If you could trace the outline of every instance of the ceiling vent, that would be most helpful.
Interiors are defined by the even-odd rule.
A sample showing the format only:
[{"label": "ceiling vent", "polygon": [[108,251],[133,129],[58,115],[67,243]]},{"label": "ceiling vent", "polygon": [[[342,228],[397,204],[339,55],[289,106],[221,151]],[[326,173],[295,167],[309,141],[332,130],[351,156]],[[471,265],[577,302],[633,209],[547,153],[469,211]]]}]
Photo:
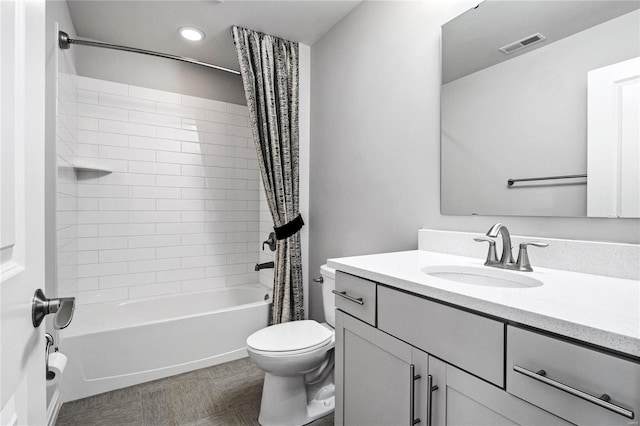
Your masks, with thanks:
[{"label": "ceiling vent", "polygon": [[502,47],[498,49],[506,54],[509,54],[516,51],[532,45],[543,41],[547,38],[542,35],[543,34],[537,33],[520,40]]}]

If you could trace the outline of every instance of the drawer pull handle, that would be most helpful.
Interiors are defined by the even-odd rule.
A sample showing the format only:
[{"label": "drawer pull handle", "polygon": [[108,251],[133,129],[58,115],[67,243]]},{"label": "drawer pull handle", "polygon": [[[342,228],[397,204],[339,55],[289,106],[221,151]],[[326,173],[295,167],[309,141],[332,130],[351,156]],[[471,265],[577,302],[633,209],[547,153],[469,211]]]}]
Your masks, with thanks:
[{"label": "drawer pull handle", "polygon": [[415,419],[415,381],[421,378],[421,375],[415,375],[415,365],[410,363],[410,375],[411,379],[410,386],[410,413],[411,425],[415,425],[421,422],[420,418]]},{"label": "drawer pull handle", "polygon": [[332,294],[333,293],[344,298],[360,305],[364,305],[364,303],[363,298],[355,298],[351,296],[348,295],[346,291],[342,291],[332,290]]},{"label": "drawer pull handle", "polygon": [[546,372],[542,370],[535,372],[514,364],[513,369],[514,371],[561,390],[582,399],[609,410],[626,417],[630,419],[634,419],[634,412],[609,402],[610,398],[607,394],[603,394],[601,397],[597,397],[585,392],[562,383],[546,377]]}]

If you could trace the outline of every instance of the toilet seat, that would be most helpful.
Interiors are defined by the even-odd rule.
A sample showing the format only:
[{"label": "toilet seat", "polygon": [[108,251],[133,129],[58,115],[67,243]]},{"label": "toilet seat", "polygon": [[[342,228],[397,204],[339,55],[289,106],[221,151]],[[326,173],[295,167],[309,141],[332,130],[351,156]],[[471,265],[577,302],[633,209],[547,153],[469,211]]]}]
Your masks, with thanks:
[{"label": "toilet seat", "polygon": [[268,356],[286,356],[300,354],[310,352],[330,344],[334,341],[334,332],[315,321],[311,320],[303,320],[284,323],[271,326],[260,330],[251,335],[247,340],[247,346],[249,350],[255,353]]}]

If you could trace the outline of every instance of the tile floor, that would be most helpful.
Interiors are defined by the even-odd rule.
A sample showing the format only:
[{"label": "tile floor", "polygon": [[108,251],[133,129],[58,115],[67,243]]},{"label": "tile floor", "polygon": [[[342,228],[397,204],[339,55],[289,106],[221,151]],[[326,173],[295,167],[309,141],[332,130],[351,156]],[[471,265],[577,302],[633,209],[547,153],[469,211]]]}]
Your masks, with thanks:
[{"label": "tile floor", "polygon": [[[228,426],[257,425],[264,374],[248,357],[227,363],[94,396],[63,404],[55,426],[146,426],[169,425],[210,426]],[[313,426],[331,426],[335,423],[332,414],[309,424]]]}]

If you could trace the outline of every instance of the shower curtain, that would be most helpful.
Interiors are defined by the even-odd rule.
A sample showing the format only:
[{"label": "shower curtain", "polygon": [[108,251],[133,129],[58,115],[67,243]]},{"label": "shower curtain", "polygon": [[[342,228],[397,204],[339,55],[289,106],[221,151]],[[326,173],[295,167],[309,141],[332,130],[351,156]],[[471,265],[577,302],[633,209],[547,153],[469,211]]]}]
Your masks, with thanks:
[{"label": "shower curtain", "polygon": [[272,324],[304,319],[303,296],[303,284],[300,237],[299,230],[303,224],[299,211],[299,154],[298,109],[299,91],[298,82],[298,44],[265,34],[234,26],[232,30],[239,61],[259,165],[269,207],[278,241],[276,250],[273,297]]}]

